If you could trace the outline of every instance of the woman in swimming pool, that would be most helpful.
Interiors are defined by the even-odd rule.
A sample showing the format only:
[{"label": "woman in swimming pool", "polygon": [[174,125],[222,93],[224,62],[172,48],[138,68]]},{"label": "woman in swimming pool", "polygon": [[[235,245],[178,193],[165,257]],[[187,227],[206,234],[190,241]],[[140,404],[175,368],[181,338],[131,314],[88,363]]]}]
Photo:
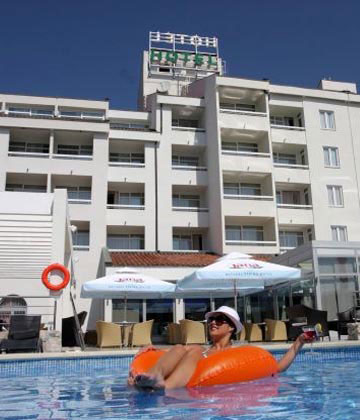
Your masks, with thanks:
[{"label": "woman in swimming pool", "polygon": [[[208,312],[205,316],[208,326],[212,345],[207,349],[199,345],[192,345],[188,346],[180,345],[176,345],[169,349],[147,373],[134,376],[132,372],[129,372],[128,383],[140,389],[170,389],[184,387],[192,376],[199,360],[210,355],[225,349],[231,347],[231,338],[243,328],[238,313],[233,309],[227,306],[223,306],[213,312]],[[289,367],[304,344],[314,340],[303,334],[299,336],[291,347],[278,363],[278,372],[282,372]],[[148,347],[139,351],[138,355],[150,348]]]}]

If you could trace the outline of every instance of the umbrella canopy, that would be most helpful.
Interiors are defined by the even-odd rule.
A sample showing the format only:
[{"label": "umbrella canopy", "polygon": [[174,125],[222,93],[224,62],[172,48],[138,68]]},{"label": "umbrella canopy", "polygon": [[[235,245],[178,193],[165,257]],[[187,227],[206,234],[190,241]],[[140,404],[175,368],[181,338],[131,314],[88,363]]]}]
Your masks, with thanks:
[{"label": "umbrella canopy", "polygon": [[301,278],[301,270],[294,268],[257,260],[246,254],[235,253],[231,253],[218,259],[215,263],[199,269],[179,281],[175,292],[179,294],[192,292],[196,293],[207,292],[212,295],[217,292],[225,294],[227,290],[237,293],[249,294],[262,289],[266,286],[271,286],[283,282]]},{"label": "umbrella canopy", "polygon": [[92,298],[111,299],[122,298],[145,299],[149,299],[171,297],[175,290],[175,285],[143,274],[132,268],[125,267],[117,271],[113,274],[86,282],[82,285],[81,292],[81,298]]}]

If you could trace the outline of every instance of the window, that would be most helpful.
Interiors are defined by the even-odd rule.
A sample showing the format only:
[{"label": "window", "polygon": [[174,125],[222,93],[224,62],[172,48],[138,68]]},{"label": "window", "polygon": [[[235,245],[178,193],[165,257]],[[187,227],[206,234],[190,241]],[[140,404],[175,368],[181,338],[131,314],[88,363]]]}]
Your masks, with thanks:
[{"label": "window", "polygon": [[336,168],[340,167],[339,155],[338,148],[336,147],[331,147],[325,146],[323,147],[324,157],[324,162],[326,167],[336,167]]},{"label": "window", "polygon": [[89,246],[89,231],[81,231],[77,230],[76,232],[72,232],[72,237],[73,245],[75,248],[78,247],[83,249],[84,248],[88,248]]},{"label": "window", "polygon": [[300,203],[300,192],[298,191],[278,191],[277,190],[276,195],[277,204],[288,204],[299,205]]},{"label": "window", "polygon": [[182,119],[172,119],[172,126],[175,127],[183,127],[194,128],[198,128],[198,124],[199,124],[198,120]]},{"label": "window", "polygon": [[69,186],[71,187],[62,186],[58,186],[55,188],[61,189],[63,189],[62,188],[67,190],[68,200],[72,202],[81,201],[91,201],[91,188],[89,187],[77,187]]},{"label": "window", "polygon": [[60,110],[59,112],[59,116],[62,117],[68,118],[87,119],[98,119],[103,120],[105,116],[104,112],[102,111],[85,111],[81,110],[77,111],[73,110]]},{"label": "window", "polygon": [[192,207],[199,208],[200,206],[200,196],[194,195],[189,195],[173,194],[172,197],[172,206],[175,207],[183,207],[187,208]]},{"label": "window", "polygon": [[117,235],[108,235],[107,240],[107,247],[110,249],[144,249],[144,234],[119,234]]},{"label": "window", "polygon": [[294,126],[294,119],[293,117],[275,116],[270,116],[270,123],[274,125],[290,126]]},{"label": "window", "polygon": [[263,237],[263,226],[226,226],[226,241],[256,241],[260,242],[264,240]]},{"label": "window", "polygon": [[313,232],[312,228],[308,228],[310,229],[307,229],[307,237],[309,242],[313,240]]},{"label": "window", "polygon": [[172,166],[186,166],[195,167],[199,166],[199,157],[193,156],[183,156],[173,155],[172,158]]},{"label": "window", "polygon": [[93,152],[93,148],[92,145],[76,145],[58,144],[57,147],[57,152],[58,154],[69,155],[82,155],[91,156]]},{"label": "window", "polygon": [[108,193],[107,204],[109,205],[132,206],[139,206],[143,207],[144,205],[144,193],[120,192],[113,191],[109,191]]},{"label": "window", "polygon": [[6,187],[6,191],[28,192],[46,192],[46,186],[36,185],[13,184],[7,184]]},{"label": "window", "polygon": [[331,226],[331,230],[332,238],[333,241],[347,241],[347,227],[345,226]]},{"label": "window", "polygon": [[237,183],[224,183],[224,194],[233,195],[238,195],[257,196],[261,196],[261,185],[259,184]]},{"label": "window", "polygon": [[36,143],[26,142],[10,142],[9,145],[9,151],[12,152],[36,153],[41,153],[48,154],[49,152],[49,145],[47,144]]},{"label": "window", "polygon": [[115,123],[110,123],[110,129],[129,130],[147,130],[149,129],[149,125],[146,123],[142,123],[124,122],[113,122]]},{"label": "window", "polygon": [[49,109],[32,108],[18,107],[9,107],[8,111],[8,115],[17,115],[21,114],[31,116],[38,116],[53,117],[54,115],[54,111]]},{"label": "window", "polygon": [[255,112],[255,105],[251,104],[237,103],[220,103],[220,109],[231,110],[242,111],[251,112]]},{"label": "window", "polygon": [[332,111],[321,111],[323,110],[319,111],[320,115],[320,127],[323,129],[330,129],[335,130],[335,123],[334,112]]},{"label": "window", "polygon": [[110,158],[110,162],[117,162],[126,164],[144,164],[145,162],[143,153],[134,153],[130,152],[128,153],[110,153],[109,160]]},{"label": "window", "polygon": [[232,142],[231,142],[222,142],[222,150],[231,151],[241,152],[244,153],[258,153],[258,145],[255,143]]},{"label": "window", "polygon": [[81,112],[79,111],[60,111],[60,117],[75,118],[81,118]]},{"label": "window", "polygon": [[296,165],[297,163],[296,155],[295,154],[291,154],[277,153],[276,152],[272,155],[274,156],[274,161],[275,163],[291,165]]},{"label": "window", "polygon": [[279,231],[280,247],[289,247],[294,248],[299,246],[303,244],[304,242],[303,232],[299,231],[297,232],[283,231]]},{"label": "window", "polygon": [[308,188],[305,188],[304,191],[304,199],[305,205],[310,205],[310,194]]},{"label": "window", "polygon": [[328,198],[328,202],[329,206],[339,207],[343,207],[344,205],[343,198],[343,194],[342,187],[340,186],[327,186]]},{"label": "window", "polygon": [[173,250],[201,250],[203,249],[202,244],[202,236],[198,234],[191,234],[187,235],[173,235]]}]

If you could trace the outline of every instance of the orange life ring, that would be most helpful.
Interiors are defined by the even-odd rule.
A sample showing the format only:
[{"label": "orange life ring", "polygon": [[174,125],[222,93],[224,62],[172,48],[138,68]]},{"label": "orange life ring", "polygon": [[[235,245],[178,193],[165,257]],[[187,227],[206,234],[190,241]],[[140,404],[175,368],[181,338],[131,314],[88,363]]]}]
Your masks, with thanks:
[{"label": "orange life ring", "polygon": [[[266,350],[259,347],[251,346],[241,346],[243,347],[232,348],[221,351],[200,360],[193,375],[187,384],[187,387],[205,386],[225,384],[254,380],[273,375],[277,373],[278,369],[276,359]],[[150,350],[141,354],[132,361],[131,368],[134,375],[146,372],[154,365],[164,352],[160,350]]]},{"label": "orange life ring", "polygon": [[[48,266],[48,267],[43,270],[41,278],[44,285],[50,290],[55,291],[59,291],[61,290],[67,286],[70,280],[70,274],[67,268],[59,263],[55,263]],[[48,277],[49,273],[54,270],[57,270],[62,272],[64,276],[63,281],[59,284],[55,285],[50,282]]]}]

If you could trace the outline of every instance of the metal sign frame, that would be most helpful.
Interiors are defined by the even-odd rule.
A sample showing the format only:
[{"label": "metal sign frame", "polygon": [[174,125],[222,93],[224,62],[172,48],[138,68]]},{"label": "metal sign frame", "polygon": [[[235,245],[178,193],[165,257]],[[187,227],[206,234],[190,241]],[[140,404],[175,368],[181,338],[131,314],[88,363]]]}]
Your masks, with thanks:
[{"label": "metal sign frame", "polygon": [[159,67],[173,69],[177,69],[217,73],[221,73],[221,63],[219,58],[218,39],[215,37],[205,37],[197,35],[192,35],[156,32],[149,32],[149,50],[148,61],[149,69]]}]

